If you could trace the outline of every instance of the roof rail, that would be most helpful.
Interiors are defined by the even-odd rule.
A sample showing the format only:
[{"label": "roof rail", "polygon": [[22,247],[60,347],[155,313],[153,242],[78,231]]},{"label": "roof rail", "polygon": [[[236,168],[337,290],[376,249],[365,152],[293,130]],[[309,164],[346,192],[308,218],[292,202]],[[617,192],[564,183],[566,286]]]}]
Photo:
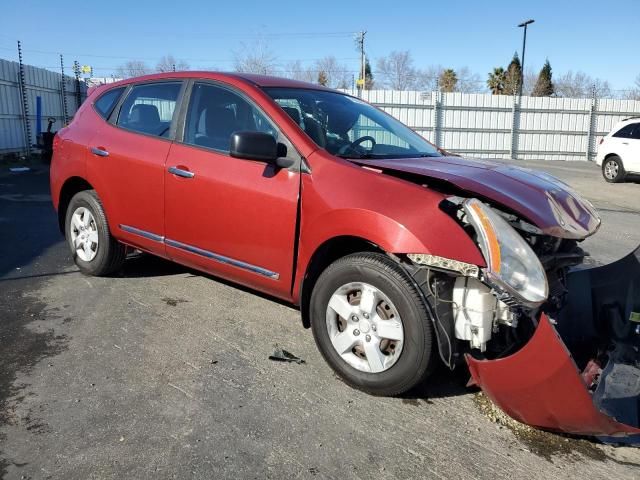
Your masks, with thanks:
[{"label": "roof rail", "polygon": [[640,119],[640,116],[632,116],[630,117],[625,118],[621,121],[626,121],[631,120]]}]

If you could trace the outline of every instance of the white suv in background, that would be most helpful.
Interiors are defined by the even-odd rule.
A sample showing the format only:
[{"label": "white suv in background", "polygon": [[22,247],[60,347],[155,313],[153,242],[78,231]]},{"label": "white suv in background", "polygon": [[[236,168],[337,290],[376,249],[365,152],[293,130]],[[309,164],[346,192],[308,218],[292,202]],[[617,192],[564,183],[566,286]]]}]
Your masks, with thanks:
[{"label": "white suv in background", "polygon": [[596,163],[602,167],[602,173],[606,181],[614,183],[623,181],[627,173],[640,173],[640,117],[632,117],[619,122],[608,135],[601,140],[599,145],[596,159]]}]

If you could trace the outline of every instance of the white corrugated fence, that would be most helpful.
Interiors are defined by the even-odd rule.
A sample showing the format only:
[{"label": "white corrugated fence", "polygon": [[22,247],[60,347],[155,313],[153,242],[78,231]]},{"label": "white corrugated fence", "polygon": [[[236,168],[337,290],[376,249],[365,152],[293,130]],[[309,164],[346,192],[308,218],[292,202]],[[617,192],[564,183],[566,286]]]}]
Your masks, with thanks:
[{"label": "white corrugated fence", "polygon": [[[362,98],[380,107],[434,143],[450,151],[470,156],[546,160],[594,160],[598,140],[610,131],[616,122],[626,117],[640,116],[640,101],[608,99],[585,99],[505,96],[501,95],[381,90],[362,91]],[[25,80],[28,103],[28,121],[32,145],[36,140],[36,97],[41,97],[42,111],[41,130],[45,130],[48,116],[56,118],[55,131],[63,125],[65,98],[68,119],[72,117],[78,106],[75,78],[65,76],[64,84],[66,95],[62,97],[62,75],[53,71],[24,65]],[[26,142],[26,124],[22,104],[18,63],[0,59],[0,152],[24,151]],[[81,82],[81,100],[85,95],[86,87]]]},{"label": "white corrugated fence", "polygon": [[609,99],[582,99],[547,97],[523,97],[483,94],[373,90],[361,92],[363,99],[381,108],[412,128],[432,142],[450,151],[470,156],[546,160],[594,160],[598,141],[612,129],[616,122],[628,117],[640,116],[640,101]]},{"label": "white corrugated fence", "polygon": [[[19,152],[25,150],[26,142],[25,130],[26,126],[19,77],[19,63],[0,59],[0,152]],[[24,65],[25,81],[25,90],[28,102],[28,117],[30,136],[30,143],[35,145],[37,128],[36,121],[37,107],[37,97],[41,97],[41,131],[45,131],[47,126],[47,120],[50,116],[56,119],[53,130],[60,129],[64,121],[64,108],[62,92],[62,74],[45,69]],[[77,109],[76,83],[75,78],[65,75],[65,94],[67,115],[70,120]],[[81,83],[80,87],[81,99],[85,98],[86,87]]]}]

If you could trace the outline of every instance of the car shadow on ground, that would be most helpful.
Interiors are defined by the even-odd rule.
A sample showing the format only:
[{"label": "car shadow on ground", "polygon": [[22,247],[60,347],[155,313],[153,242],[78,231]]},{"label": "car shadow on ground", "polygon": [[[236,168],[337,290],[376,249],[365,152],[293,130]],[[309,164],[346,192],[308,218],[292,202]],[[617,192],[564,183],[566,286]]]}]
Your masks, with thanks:
[{"label": "car shadow on ground", "polygon": [[468,370],[465,364],[459,365],[452,371],[442,363],[437,356],[433,361],[438,363],[434,371],[424,382],[405,394],[401,395],[404,403],[414,404],[418,404],[420,400],[430,404],[430,399],[454,397],[469,394],[478,390],[477,388],[466,386],[470,377]]},{"label": "car shadow on ground", "polygon": [[164,276],[185,274],[189,277],[203,277],[240,291],[254,295],[291,308],[298,311],[298,308],[290,303],[275,297],[227,280],[174,262],[151,254],[136,252],[128,256],[122,269],[110,276],[117,278],[144,278],[158,276]]}]

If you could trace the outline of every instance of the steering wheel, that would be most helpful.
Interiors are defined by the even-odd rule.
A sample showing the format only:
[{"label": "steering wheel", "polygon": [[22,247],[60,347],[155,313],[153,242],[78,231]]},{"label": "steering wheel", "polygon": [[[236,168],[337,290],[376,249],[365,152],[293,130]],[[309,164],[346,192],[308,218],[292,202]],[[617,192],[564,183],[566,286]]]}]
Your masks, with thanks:
[{"label": "steering wheel", "polygon": [[360,146],[363,142],[368,141],[372,142],[372,146],[369,152],[372,151],[376,144],[375,139],[371,136],[365,135],[344,146],[339,149],[339,154],[343,154],[350,150],[356,151],[358,150],[366,150]]}]

